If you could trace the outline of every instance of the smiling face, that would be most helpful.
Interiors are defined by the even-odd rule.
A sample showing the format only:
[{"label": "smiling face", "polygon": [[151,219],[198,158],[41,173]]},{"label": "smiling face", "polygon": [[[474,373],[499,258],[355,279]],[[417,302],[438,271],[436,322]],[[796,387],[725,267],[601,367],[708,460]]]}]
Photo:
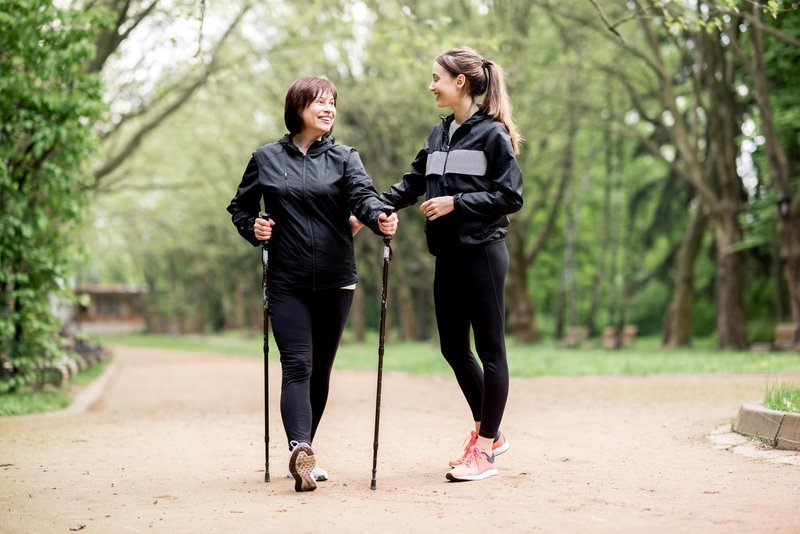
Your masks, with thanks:
[{"label": "smiling face", "polygon": [[464,95],[464,87],[465,79],[463,75],[454,76],[437,62],[433,62],[432,79],[428,89],[436,96],[436,101],[437,107],[451,107],[458,104],[458,103]]},{"label": "smiling face", "polygon": [[306,135],[306,134],[318,137],[329,133],[333,127],[336,115],[336,98],[329,92],[324,92],[316,97],[309,105],[304,108],[300,114],[302,122],[301,134]]}]

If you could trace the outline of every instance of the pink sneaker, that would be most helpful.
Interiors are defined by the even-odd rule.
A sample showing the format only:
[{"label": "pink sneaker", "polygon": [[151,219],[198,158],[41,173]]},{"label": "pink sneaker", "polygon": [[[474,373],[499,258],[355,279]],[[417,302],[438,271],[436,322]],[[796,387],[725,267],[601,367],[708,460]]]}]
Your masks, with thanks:
[{"label": "pink sneaker", "polygon": [[461,464],[457,466],[446,474],[446,478],[451,481],[457,482],[462,481],[474,481],[481,480],[499,474],[494,464],[494,457],[476,446],[472,446]]},{"label": "pink sneaker", "polygon": [[462,454],[459,458],[449,461],[449,464],[452,468],[462,464],[470,452],[471,448],[475,446],[478,436],[476,432],[472,431],[469,438],[466,442],[465,447]]},{"label": "pink sneaker", "polygon": [[498,437],[495,438],[492,445],[492,455],[495,457],[500,455],[508,451],[510,447],[510,442],[507,440],[502,432],[498,432]]},{"label": "pink sneaker", "polygon": [[[508,451],[510,447],[510,443],[501,432],[498,432],[498,436],[492,443],[492,456],[498,456]],[[461,464],[467,456],[471,447],[475,446],[478,435],[473,431],[466,443],[463,454],[460,458],[452,460],[448,463],[451,467],[455,467]]]}]

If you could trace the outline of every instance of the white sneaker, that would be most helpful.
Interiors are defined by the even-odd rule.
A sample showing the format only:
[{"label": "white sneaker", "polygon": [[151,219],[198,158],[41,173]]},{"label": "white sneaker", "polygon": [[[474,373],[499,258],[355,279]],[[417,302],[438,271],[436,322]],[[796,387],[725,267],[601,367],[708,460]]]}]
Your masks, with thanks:
[{"label": "white sneaker", "polygon": [[[326,470],[317,465],[315,465],[312,471],[311,475],[317,482],[329,480],[328,474]],[[294,478],[291,472],[287,472],[287,478]]]},{"label": "white sneaker", "polygon": [[308,491],[313,491],[317,488],[316,479],[311,475],[316,464],[314,451],[308,443],[301,442],[299,443],[294,443],[289,462],[289,471],[295,481],[295,489],[297,492]]}]

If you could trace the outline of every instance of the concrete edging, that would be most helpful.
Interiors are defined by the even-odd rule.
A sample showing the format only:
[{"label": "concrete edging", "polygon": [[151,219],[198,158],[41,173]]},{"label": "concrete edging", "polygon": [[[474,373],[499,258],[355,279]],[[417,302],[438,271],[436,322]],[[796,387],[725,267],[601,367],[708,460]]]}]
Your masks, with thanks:
[{"label": "concrete edging", "polygon": [[773,410],[766,408],[761,401],[742,403],[734,427],[735,432],[761,439],[777,449],[788,450],[800,450],[800,413],[792,413]]}]

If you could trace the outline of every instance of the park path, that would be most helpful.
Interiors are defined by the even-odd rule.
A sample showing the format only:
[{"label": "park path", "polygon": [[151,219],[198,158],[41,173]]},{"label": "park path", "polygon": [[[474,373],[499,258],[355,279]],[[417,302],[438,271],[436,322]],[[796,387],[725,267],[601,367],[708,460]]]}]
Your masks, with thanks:
[{"label": "park path", "polygon": [[[386,373],[384,379],[377,491],[370,491],[375,373],[334,371],[330,404],[315,444],[320,462],[332,475],[316,492],[298,494],[285,476],[287,455],[278,413],[278,367],[271,368],[271,483],[264,484],[262,370],[259,358],[114,347],[115,361],[94,391],[84,394],[74,408],[55,414],[0,418],[0,529],[1,533],[243,532],[295,533],[314,532],[601,532],[800,532],[800,457],[796,454],[753,457],[735,451],[759,450],[752,442],[729,450],[718,446],[742,402],[759,398],[772,375],[715,375],[514,379],[503,429],[513,447],[497,460],[501,475],[480,483],[446,483],[446,461],[461,447],[470,417],[452,378]],[[800,381],[800,374],[780,377]]]}]

